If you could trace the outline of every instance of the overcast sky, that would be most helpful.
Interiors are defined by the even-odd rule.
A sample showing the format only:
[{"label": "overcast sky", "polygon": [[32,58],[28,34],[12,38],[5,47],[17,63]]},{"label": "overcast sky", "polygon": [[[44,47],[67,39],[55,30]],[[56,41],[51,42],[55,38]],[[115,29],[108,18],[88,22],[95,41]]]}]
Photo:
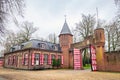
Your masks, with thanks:
[{"label": "overcast sky", "polygon": [[116,7],[114,3],[114,0],[26,0],[25,18],[25,20],[27,20],[34,23],[35,26],[39,28],[39,30],[34,34],[38,37],[42,37],[46,38],[48,34],[52,33],[56,33],[58,36],[61,30],[65,20],[64,15],[67,15],[67,22],[70,28],[75,28],[75,23],[78,23],[81,19],[81,14],[96,14],[96,7],[98,8],[98,12],[99,16],[97,16],[101,19],[104,19],[108,21],[112,20],[112,19],[115,15],[117,11]]}]

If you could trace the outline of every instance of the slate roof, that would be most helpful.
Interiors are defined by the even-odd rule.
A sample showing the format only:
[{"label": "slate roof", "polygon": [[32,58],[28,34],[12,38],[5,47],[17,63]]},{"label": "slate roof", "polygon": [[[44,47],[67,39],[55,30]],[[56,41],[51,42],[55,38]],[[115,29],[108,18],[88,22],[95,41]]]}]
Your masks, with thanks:
[{"label": "slate roof", "polygon": [[63,27],[60,33],[60,35],[63,34],[68,34],[72,35],[72,34],[66,21],[66,19],[63,26]]},{"label": "slate roof", "polygon": [[33,39],[29,41],[21,44],[22,45],[18,45],[11,47],[10,52],[11,52],[15,51],[29,48],[33,48],[45,50],[52,51],[56,51],[61,52],[61,49],[59,44],[55,44],[50,42],[38,40],[37,39]]}]

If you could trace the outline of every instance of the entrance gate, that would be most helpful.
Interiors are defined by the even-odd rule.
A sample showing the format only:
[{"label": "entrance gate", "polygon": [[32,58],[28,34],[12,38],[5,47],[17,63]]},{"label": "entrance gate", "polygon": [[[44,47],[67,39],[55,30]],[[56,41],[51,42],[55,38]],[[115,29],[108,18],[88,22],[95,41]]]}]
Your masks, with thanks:
[{"label": "entrance gate", "polygon": [[91,69],[92,71],[96,71],[97,69],[97,65],[96,56],[95,47],[91,45],[90,46],[90,53],[91,65]]},{"label": "entrance gate", "polygon": [[82,55],[80,50],[78,49],[74,49],[74,69],[77,70],[81,69],[82,67]]},{"label": "entrance gate", "polygon": [[[79,70],[82,69],[82,54],[80,49],[74,49],[74,68],[75,70]],[[91,69],[92,71],[96,71],[97,69],[96,55],[95,48],[93,45],[91,45],[88,47],[90,51],[90,55],[91,65]]]}]

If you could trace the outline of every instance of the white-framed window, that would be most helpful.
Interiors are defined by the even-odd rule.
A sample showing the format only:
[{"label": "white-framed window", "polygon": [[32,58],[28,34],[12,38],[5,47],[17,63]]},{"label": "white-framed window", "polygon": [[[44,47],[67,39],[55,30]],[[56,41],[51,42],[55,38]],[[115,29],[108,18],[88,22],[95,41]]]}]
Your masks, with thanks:
[{"label": "white-framed window", "polygon": [[47,64],[48,64],[48,54],[44,54],[44,63]]},{"label": "white-framed window", "polygon": [[24,65],[28,65],[28,55],[27,52],[24,56]]},{"label": "white-framed window", "polygon": [[40,54],[39,53],[35,53],[34,62],[35,65],[39,65],[40,61],[39,63],[40,59]]}]

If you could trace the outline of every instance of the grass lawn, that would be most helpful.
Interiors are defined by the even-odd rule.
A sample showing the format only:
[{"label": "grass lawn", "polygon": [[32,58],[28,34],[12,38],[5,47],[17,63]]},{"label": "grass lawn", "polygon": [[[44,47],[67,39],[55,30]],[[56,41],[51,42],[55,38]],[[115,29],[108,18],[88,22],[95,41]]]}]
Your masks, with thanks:
[{"label": "grass lawn", "polygon": [[84,66],[84,69],[91,69],[91,64],[86,64],[86,66]]}]

